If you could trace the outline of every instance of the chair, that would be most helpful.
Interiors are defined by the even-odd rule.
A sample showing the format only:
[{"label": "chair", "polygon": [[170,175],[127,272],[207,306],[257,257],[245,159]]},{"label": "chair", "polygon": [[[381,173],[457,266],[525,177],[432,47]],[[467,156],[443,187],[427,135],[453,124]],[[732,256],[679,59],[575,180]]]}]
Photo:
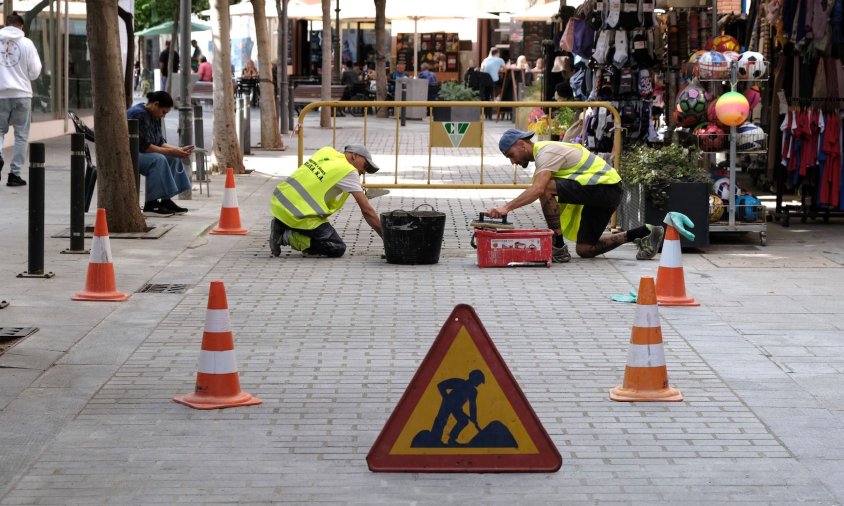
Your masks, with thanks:
[{"label": "chair", "polygon": [[[478,86],[477,90],[482,101],[492,101],[494,96],[494,83],[491,76],[485,72],[480,71],[475,73],[475,78]],[[485,116],[488,120],[492,118],[492,108],[485,108]]]}]

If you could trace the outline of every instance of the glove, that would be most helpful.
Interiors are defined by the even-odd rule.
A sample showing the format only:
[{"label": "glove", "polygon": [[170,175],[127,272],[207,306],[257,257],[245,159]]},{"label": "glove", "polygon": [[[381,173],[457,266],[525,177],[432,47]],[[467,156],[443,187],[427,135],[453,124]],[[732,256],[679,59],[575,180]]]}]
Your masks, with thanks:
[{"label": "glove", "polygon": [[618,302],[637,303],[637,294],[634,290],[630,290],[628,295],[612,295],[611,298],[614,301]]},{"label": "glove", "polygon": [[664,223],[674,228],[685,238],[692,242],[695,238],[695,234],[689,231],[684,227],[694,228],[693,222],[684,214],[677,212],[668,212],[664,219]]}]

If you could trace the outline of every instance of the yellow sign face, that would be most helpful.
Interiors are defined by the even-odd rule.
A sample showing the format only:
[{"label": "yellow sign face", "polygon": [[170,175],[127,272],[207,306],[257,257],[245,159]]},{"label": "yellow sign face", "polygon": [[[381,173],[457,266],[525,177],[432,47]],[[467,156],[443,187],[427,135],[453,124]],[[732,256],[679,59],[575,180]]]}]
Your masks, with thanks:
[{"label": "yellow sign face", "polygon": [[[539,452],[517,414],[487,365],[465,327],[461,327],[456,337],[389,453],[396,455],[489,454],[531,454]],[[470,374],[474,371],[481,371],[485,382],[476,387],[477,426],[460,419],[471,415],[471,401],[467,400],[458,406],[454,406],[460,399],[448,406],[448,400],[440,393],[440,384],[449,394],[457,395],[448,385],[459,389],[462,383],[471,383]],[[475,446],[473,442],[482,430],[487,430],[493,423],[497,433],[485,440],[496,446]],[[455,428],[459,429],[454,435],[454,444],[448,445]],[[506,436],[508,431],[515,446],[506,447],[512,440]],[[479,441],[478,445],[488,444]],[[440,441],[440,448],[435,442]]]},{"label": "yellow sign face", "polygon": [[482,143],[481,130],[481,124],[478,122],[440,122],[432,121],[430,129],[430,142],[432,147],[460,148],[475,147],[481,147]]}]

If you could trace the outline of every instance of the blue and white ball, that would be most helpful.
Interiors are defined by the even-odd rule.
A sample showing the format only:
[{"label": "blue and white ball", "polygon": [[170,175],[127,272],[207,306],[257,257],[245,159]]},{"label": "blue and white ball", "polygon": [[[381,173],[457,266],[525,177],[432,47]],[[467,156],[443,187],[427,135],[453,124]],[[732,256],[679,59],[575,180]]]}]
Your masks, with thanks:
[{"label": "blue and white ball", "polygon": [[760,151],[765,149],[765,135],[764,131],[761,127],[750,122],[746,122],[736,128],[736,133],[737,151]]},{"label": "blue and white ball", "polygon": [[[724,177],[715,181],[713,185],[713,189],[715,194],[719,197],[724,200],[729,200],[729,178]],[[740,188],[736,185],[734,188],[734,192],[736,196],[740,196],[741,192]]]}]

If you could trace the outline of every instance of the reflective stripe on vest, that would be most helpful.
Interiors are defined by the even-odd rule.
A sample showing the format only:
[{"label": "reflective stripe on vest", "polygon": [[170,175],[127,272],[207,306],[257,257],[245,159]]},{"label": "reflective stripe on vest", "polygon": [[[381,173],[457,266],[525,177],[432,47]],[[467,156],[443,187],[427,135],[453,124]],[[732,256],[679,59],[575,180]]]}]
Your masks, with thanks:
[{"label": "reflective stripe on vest", "polygon": [[345,192],[338,198],[326,203],[326,195],[335,185],[350,173],[357,171],[346,159],[344,154],[329,147],[319,150],[273,191],[271,202],[271,211],[274,216],[291,228],[311,230],[326,222],[327,218],[342,207],[349,195]]},{"label": "reflective stripe on vest", "polygon": [[567,179],[574,180],[583,185],[608,184],[612,184],[620,182],[620,177],[613,167],[608,164],[602,159],[581,145],[577,144],[552,141],[539,141],[534,144],[534,158],[536,158],[540,149],[548,145],[555,144],[561,144],[571,148],[579,149],[581,152],[581,157],[578,163],[572,167],[563,167],[558,169],[552,173],[552,177],[559,179]]}]

